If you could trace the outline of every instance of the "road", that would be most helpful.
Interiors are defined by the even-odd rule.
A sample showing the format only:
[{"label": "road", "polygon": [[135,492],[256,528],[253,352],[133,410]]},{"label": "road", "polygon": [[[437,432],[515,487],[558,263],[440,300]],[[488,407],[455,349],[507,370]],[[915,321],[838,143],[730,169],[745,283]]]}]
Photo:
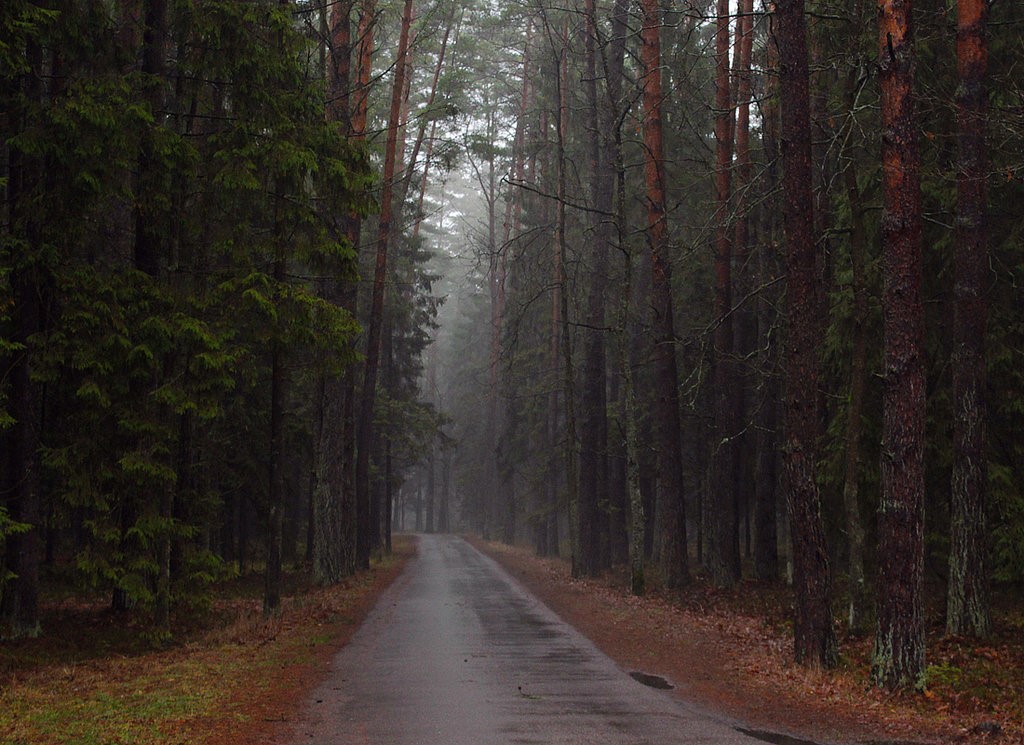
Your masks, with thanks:
[{"label": "road", "polygon": [[296,724],[294,745],[590,745],[758,745],[792,740],[744,735],[737,725],[681,700],[671,692],[641,684],[532,596],[494,562],[455,536],[420,536],[418,553],[398,580],[389,589],[349,644],[332,660],[330,677],[314,692],[305,717]]}]

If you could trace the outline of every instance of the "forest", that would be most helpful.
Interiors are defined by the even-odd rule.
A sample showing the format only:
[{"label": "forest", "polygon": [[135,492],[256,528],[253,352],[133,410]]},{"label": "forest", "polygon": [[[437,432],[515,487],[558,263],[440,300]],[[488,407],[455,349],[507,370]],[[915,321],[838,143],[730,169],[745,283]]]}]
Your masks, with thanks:
[{"label": "forest", "polygon": [[986,638],[996,602],[1020,599],[1024,567],[1024,239],[1018,199],[1024,199],[1024,7],[1005,0],[572,0],[79,0],[4,0],[0,23],[0,638],[56,633],[40,624],[41,606],[60,593],[102,599],[120,618],[173,638],[177,614],[202,604],[222,579],[260,573],[266,614],[279,612],[283,567],[304,565],[320,585],[334,585],[390,550],[393,531],[468,532],[570,560],[574,577],[620,571],[634,593],[756,581],[792,585],[794,660],[814,669],[838,664],[837,625],[874,634],[872,680],[888,689],[919,686],[926,664],[924,605],[941,597],[947,635]]}]

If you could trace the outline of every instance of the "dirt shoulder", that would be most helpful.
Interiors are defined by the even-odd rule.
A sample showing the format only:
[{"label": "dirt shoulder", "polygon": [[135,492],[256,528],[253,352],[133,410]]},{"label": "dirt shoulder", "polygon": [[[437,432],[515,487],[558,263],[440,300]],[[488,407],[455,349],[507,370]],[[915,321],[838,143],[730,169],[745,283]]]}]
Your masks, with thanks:
[{"label": "dirt shoulder", "polygon": [[[764,607],[765,613],[743,615],[708,588],[690,588],[687,602],[655,595],[637,598],[625,592],[624,583],[613,580],[573,580],[565,561],[538,558],[525,550],[474,540],[474,544],[505,567],[514,577],[625,669],[661,676],[674,684],[680,696],[748,724],[751,729],[824,743],[851,744],[990,742],[985,714],[955,722],[944,702],[926,694],[888,694],[868,685],[860,660],[847,660],[838,671],[830,673],[810,672],[791,663],[791,633],[780,617],[773,620],[772,606],[789,607],[786,601],[753,584],[738,591],[750,608]],[[1000,742],[1016,742],[1020,734],[1013,724],[1001,723]],[[775,742],[798,743],[778,737]],[[866,640],[854,646],[863,649]]]},{"label": "dirt shoulder", "polygon": [[266,660],[261,660],[252,671],[256,677],[235,686],[218,711],[218,715],[195,725],[189,733],[191,742],[201,742],[207,745],[266,745],[295,741],[294,724],[300,719],[311,693],[328,674],[331,659],[346,645],[376,604],[380,596],[401,574],[407,562],[416,552],[416,540],[410,536],[395,536],[393,553],[386,561],[335,586],[293,598],[283,617],[285,628],[255,641],[257,645],[266,644],[276,651]]}]

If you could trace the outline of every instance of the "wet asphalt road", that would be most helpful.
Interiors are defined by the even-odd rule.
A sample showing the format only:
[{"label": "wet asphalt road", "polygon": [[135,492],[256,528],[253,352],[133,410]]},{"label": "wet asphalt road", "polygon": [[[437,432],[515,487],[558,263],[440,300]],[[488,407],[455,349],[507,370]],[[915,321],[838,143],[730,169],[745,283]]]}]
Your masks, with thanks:
[{"label": "wet asphalt road", "polygon": [[681,744],[762,745],[766,741],[742,734],[734,724],[680,701],[673,693],[641,685],[527,592],[500,567],[459,538],[448,536],[421,536],[418,555],[382,598],[360,630],[331,663],[332,673],[311,699],[304,719],[296,726],[294,743],[324,745],[516,745],[520,744],[667,745]]}]

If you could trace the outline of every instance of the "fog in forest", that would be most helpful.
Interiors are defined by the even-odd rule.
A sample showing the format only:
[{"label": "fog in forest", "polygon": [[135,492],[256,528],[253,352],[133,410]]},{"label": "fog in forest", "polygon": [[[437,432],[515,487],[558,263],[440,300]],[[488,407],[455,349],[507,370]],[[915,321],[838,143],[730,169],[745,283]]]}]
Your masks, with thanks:
[{"label": "fog in forest", "polygon": [[937,601],[949,635],[990,633],[992,592],[1018,593],[1024,574],[1024,406],[1021,205],[1024,94],[1019,73],[1024,5],[978,1],[900,3],[734,0],[548,0],[117,1],[49,5],[9,0],[0,5],[0,362],[0,636],[37,636],[47,589],[62,582],[170,635],[174,613],[202,602],[219,581],[262,574],[264,613],[279,614],[290,566],[331,587],[389,556],[396,531],[466,532],[568,561],[573,577],[614,576],[632,592],[683,591],[697,580],[728,589],[750,580],[792,588],[796,662],[828,668],[838,664],[837,617],[855,634],[878,627],[871,674],[879,685],[908,688],[924,674],[923,603]]}]

